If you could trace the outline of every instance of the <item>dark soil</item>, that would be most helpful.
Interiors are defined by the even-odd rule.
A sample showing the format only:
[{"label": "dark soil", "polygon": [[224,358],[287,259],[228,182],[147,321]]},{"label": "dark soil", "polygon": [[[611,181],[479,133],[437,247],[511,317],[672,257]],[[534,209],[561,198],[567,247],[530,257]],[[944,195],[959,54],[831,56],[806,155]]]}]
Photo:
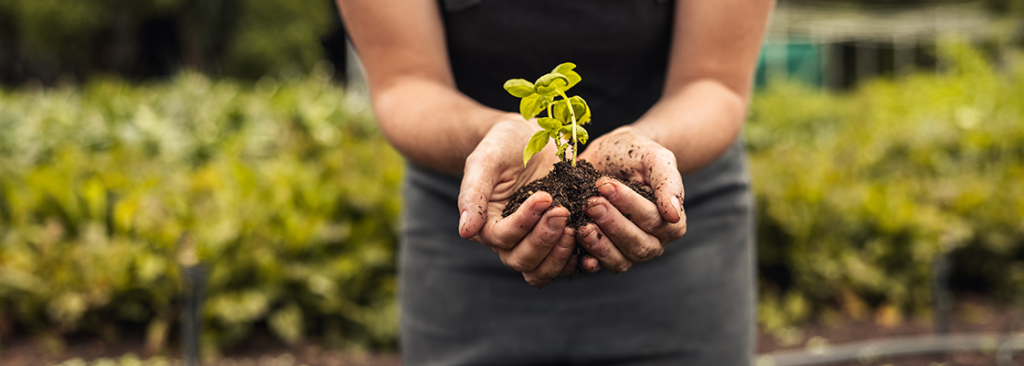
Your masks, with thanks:
[{"label": "dark soil", "polygon": [[[588,162],[584,160],[579,160],[574,168],[571,163],[559,162],[555,164],[553,170],[544,177],[529,183],[515,191],[503,212],[503,217],[507,217],[513,213],[533,194],[538,191],[548,192],[553,198],[553,203],[551,207],[561,206],[566,208],[571,212],[566,225],[576,230],[593,221],[585,212],[588,200],[592,197],[600,196],[598,188],[594,185],[599,178],[606,176],[619,180],[613,176],[599,172]],[[622,182],[652,202],[656,200],[653,192],[650,188],[635,181]],[[575,252],[577,256],[587,252],[578,244]]]}]

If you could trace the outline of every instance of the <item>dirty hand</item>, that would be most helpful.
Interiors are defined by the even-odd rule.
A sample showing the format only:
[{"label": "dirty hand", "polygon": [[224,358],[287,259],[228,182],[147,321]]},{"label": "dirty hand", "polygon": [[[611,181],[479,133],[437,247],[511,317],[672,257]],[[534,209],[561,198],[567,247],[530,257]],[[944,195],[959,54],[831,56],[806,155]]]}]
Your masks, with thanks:
[{"label": "dirty hand", "polygon": [[510,216],[503,218],[502,213],[508,201],[517,189],[547,174],[558,160],[552,145],[534,156],[527,166],[523,165],[523,147],[537,129],[516,114],[494,126],[466,159],[458,203],[460,214],[459,233],[461,237],[488,245],[496,252],[505,265],[523,274],[526,281],[533,286],[541,288],[560,274],[570,274],[575,268],[575,262],[568,262],[575,245],[574,230],[565,226],[570,212],[565,207],[551,207],[553,197],[545,192],[534,193]]},{"label": "dirty hand", "polygon": [[586,214],[595,221],[579,229],[580,242],[591,255],[581,259],[584,272],[596,272],[600,267],[617,274],[626,271],[635,263],[646,261],[661,255],[666,244],[679,238],[686,232],[686,218],[682,206],[684,191],[674,154],[652,140],[637,134],[627,126],[615,130],[595,140],[580,156],[593,164],[597,170],[625,181],[634,180],[652,188],[657,202],[651,202],[621,182],[605,177],[596,182],[602,196],[589,199]]}]

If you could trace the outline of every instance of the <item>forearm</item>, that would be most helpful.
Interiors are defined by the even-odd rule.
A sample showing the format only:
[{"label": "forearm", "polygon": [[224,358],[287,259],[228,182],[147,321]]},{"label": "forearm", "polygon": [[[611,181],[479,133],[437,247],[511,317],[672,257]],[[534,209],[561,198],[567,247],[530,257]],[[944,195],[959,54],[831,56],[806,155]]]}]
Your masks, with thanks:
[{"label": "forearm", "polygon": [[738,136],[746,116],[747,102],[746,98],[723,84],[712,79],[701,79],[689,83],[685,86],[667,94],[641,118],[630,126],[635,132],[656,142],[674,153],[680,172],[685,173],[696,170],[706,165],[724,153]]},{"label": "forearm", "polygon": [[522,119],[516,114],[502,112],[482,105],[447,86],[428,80],[413,78],[404,78],[372,94],[375,112],[381,129],[393,146],[407,158],[420,165],[440,171],[458,174],[462,173],[465,159],[476,147],[485,134],[498,122],[513,118]]}]

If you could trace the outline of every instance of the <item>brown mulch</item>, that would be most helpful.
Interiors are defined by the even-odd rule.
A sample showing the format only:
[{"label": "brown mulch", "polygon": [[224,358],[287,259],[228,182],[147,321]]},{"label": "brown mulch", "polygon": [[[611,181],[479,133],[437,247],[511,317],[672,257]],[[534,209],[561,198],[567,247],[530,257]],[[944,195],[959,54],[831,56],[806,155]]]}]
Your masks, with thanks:
[{"label": "brown mulch", "polygon": [[[811,324],[792,331],[773,334],[763,331],[758,331],[757,342],[757,353],[761,354],[784,350],[796,350],[822,344],[837,345],[846,343],[895,337],[936,334],[933,319],[908,319],[894,322],[867,316],[856,319],[844,314],[841,318],[832,320],[827,324]],[[1005,333],[1024,333],[1024,309],[1016,309],[975,298],[960,301],[950,319],[950,333],[977,333],[982,332]],[[881,359],[872,361],[831,364],[837,366],[895,365],[904,366],[997,366],[996,356],[994,352],[952,352],[947,354],[937,354]],[[1024,354],[1017,353],[1013,359],[1016,365],[1024,365]]]}]

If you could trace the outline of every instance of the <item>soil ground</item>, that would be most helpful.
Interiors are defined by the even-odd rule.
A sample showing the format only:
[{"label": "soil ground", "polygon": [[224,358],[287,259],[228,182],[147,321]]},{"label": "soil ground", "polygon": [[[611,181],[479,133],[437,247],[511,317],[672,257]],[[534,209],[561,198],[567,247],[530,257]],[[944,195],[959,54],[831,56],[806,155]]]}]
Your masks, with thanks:
[{"label": "soil ground", "polygon": [[[931,334],[935,332],[931,319],[909,319],[887,326],[880,325],[873,319],[858,319],[842,316],[825,324],[815,323],[776,334],[759,331],[757,338],[757,353],[762,354],[781,350],[800,349],[816,343],[839,344],[856,341],[901,336]],[[220,359],[206,363],[206,365],[259,366],[269,365],[292,366],[297,365],[322,366],[397,366],[401,364],[399,356],[393,353],[375,354],[361,352],[329,350],[312,343],[289,347],[265,337],[258,337],[237,349],[226,352]],[[51,365],[73,358],[93,360],[103,357],[116,358],[132,352],[144,359],[147,357],[140,337],[121,336],[118,342],[105,342],[96,338],[70,338],[61,346],[55,346],[50,342],[37,338],[4,339],[0,347],[0,366],[28,366]],[[976,299],[958,302],[949,326],[952,333],[995,332],[1024,332],[1024,308],[1013,308]],[[947,354],[884,359],[868,363],[857,362],[833,365],[844,366],[886,365],[915,366],[997,366],[994,353],[972,352],[955,352]],[[1024,354],[1018,353],[1014,360],[1017,365],[1024,365]],[[175,353],[163,355],[173,359],[179,358]]]}]

